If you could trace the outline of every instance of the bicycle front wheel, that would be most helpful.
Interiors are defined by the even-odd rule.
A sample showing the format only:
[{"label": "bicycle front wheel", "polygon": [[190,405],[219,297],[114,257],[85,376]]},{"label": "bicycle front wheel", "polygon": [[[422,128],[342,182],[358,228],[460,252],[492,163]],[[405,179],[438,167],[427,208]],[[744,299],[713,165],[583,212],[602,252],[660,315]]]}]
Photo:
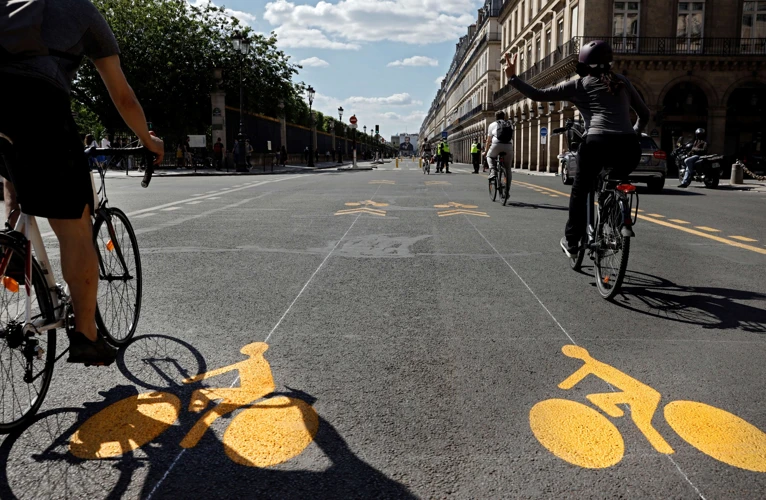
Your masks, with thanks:
[{"label": "bicycle front wheel", "polygon": [[[0,258],[8,256],[8,266],[0,281],[0,434],[9,433],[27,424],[34,416],[43,402],[51,381],[56,355],[56,340],[55,329],[37,334],[23,332],[26,303],[24,268],[25,249],[5,235],[0,235]],[[32,262],[31,317],[31,322],[48,324],[53,322],[55,315],[45,279],[37,262],[34,258]]]},{"label": "bicycle front wheel", "polygon": [[622,216],[621,212],[615,202],[613,202],[599,210],[599,219],[596,224],[597,229],[594,271],[598,289],[603,298],[612,299],[617,293],[622,283],[627,269],[630,247],[630,238],[622,236],[620,228]]},{"label": "bicycle front wheel", "polygon": [[118,208],[108,208],[106,219],[99,215],[94,223],[94,239],[98,255],[99,267],[99,285],[96,316],[97,326],[108,342],[116,346],[122,346],[128,343],[135,333],[140,314],[142,297],[142,271],[138,243],[133,229],[126,215]]}]

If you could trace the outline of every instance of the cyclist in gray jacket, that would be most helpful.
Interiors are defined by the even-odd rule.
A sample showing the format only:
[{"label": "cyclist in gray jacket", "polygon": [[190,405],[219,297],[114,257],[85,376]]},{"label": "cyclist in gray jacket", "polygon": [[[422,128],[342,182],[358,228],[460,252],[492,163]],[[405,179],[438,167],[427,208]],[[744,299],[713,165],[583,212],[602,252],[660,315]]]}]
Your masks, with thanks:
[{"label": "cyclist in gray jacket", "polygon": [[[542,90],[527,84],[516,76],[515,59],[505,54],[506,66],[505,71],[511,85],[533,101],[570,101],[577,107],[585,122],[587,137],[579,149],[579,161],[570,199],[569,218],[565,228],[565,234],[560,243],[564,253],[570,256],[578,251],[579,242],[587,224],[587,196],[602,168],[612,168],[614,177],[626,176],[635,169],[641,159],[640,133],[646,125],[650,114],[648,108],[628,79],[611,71],[613,56],[611,47],[604,41],[593,41],[584,45],[579,54],[576,72],[581,78]],[[630,112],[631,107],[637,113],[638,119],[635,125],[631,123]]]}]

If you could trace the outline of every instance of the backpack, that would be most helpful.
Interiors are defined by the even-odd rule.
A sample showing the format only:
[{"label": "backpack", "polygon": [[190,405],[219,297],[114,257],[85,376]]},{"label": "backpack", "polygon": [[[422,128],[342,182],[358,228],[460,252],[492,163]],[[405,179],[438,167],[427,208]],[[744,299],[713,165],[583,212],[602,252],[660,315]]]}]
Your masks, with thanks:
[{"label": "backpack", "polygon": [[514,128],[512,122],[507,120],[497,120],[496,138],[500,143],[509,144],[513,141]]},{"label": "backpack", "polygon": [[0,0],[0,62],[6,62],[24,58],[49,55],[49,51],[42,38],[42,26],[45,8],[45,0]]}]

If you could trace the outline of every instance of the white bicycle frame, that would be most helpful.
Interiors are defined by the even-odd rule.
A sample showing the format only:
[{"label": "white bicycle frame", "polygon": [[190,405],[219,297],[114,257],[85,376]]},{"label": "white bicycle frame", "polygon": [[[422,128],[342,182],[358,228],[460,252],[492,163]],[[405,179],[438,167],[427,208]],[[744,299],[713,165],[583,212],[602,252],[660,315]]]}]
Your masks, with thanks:
[{"label": "white bicycle frame", "polygon": [[[25,272],[25,286],[26,296],[25,319],[23,333],[25,334],[31,331],[36,334],[50,330],[65,327],[66,306],[71,302],[68,285],[60,286],[55,280],[46,249],[35,216],[29,215],[20,211],[14,230],[23,234],[26,239]],[[50,295],[51,301],[55,315],[55,322],[45,325],[45,319],[41,318],[32,323],[31,298],[32,254],[33,250],[46,282],[46,287]],[[94,210],[98,197],[92,172],[90,177],[93,192]]]}]

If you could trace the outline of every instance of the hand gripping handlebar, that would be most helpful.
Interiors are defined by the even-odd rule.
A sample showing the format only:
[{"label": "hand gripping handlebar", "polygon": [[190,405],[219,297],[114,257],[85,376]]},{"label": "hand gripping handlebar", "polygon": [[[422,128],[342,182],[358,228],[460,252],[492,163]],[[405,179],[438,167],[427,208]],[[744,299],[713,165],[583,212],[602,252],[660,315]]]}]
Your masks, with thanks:
[{"label": "hand gripping handlebar", "polygon": [[104,148],[90,147],[85,150],[86,157],[103,156],[115,156],[119,157],[136,156],[144,156],[146,165],[141,185],[144,189],[149,186],[154,170],[154,159],[157,157],[145,147],[117,148]]}]

